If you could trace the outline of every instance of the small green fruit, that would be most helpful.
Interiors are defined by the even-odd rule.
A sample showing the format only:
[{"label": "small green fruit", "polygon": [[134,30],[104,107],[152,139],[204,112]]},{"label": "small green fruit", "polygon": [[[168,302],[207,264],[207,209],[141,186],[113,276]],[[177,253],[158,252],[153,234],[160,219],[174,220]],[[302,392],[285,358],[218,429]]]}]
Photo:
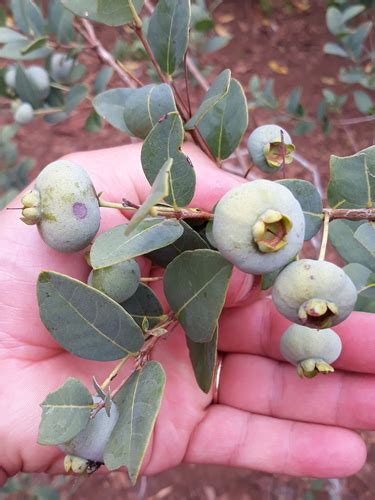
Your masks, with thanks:
[{"label": "small green fruit", "polygon": [[47,98],[50,92],[50,81],[48,73],[45,69],[39,66],[31,66],[26,69],[26,73],[29,78],[32,82],[34,86],[38,93],[39,99],[43,100]]},{"label": "small green fruit", "polygon": [[15,122],[21,125],[27,124],[31,122],[33,120],[34,116],[34,112],[32,106],[28,103],[21,103],[16,109],[14,114],[14,118]]},{"label": "small green fruit", "polygon": [[[59,160],[46,166],[37,177],[34,190],[23,198],[24,207],[22,220],[26,223],[36,223],[40,234],[47,245],[61,252],[76,252],[86,247],[92,240],[99,229],[100,219],[100,210],[96,192],[88,175],[83,168],[68,160]],[[39,209],[39,217],[33,212],[34,220],[28,220],[28,212],[24,209],[35,209]],[[31,198],[35,199],[36,203],[32,204]]]},{"label": "small green fruit", "polygon": [[305,221],[301,206],[288,189],[280,184],[265,180],[257,180],[234,188],[224,195],[217,204],[215,209],[212,233],[217,247],[221,254],[238,268],[246,273],[260,274],[273,271],[282,267],[295,257],[302,247],[304,239]]},{"label": "small green fruit", "polygon": [[[70,455],[94,462],[100,463],[104,463],[103,456],[105,447],[116,424],[119,416],[118,406],[112,401],[109,418],[104,408],[100,409],[94,418],[90,419],[86,427],[71,440],[59,446],[61,450]],[[102,400],[96,396],[93,396],[94,403],[98,403]]]},{"label": "small green fruit", "polygon": [[7,86],[12,89],[15,89],[16,85],[16,67],[14,66],[10,66],[8,67],[7,67],[4,79]]},{"label": "small green fruit", "polygon": [[337,360],[341,353],[342,345],[340,337],[331,329],[327,329],[317,330],[294,324],[293,324],[283,334],[280,341],[280,351],[284,358],[291,363],[297,366],[297,373],[302,377],[312,378],[319,373],[329,373],[335,371],[330,364]]},{"label": "small green fruit", "polygon": [[[249,153],[253,163],[257,166],[264,172],[269,173],[273,173],[282,167],[283,163],[290,164],[293,160],[292,154],[295,148],[287,131],[281,127],[273,124],[259,126],[253,131],[249,137],[247,145]],[[283,151],[283,143],[285,148]]]},{"label": "small green fruit", "polygon": [[50,63],[50,73],[53,79],[58,82],[63,83],[69,83],[70,76],[75,63],[74,59],[70,58],[66,54],[62,53],[54,53],[51,58]]},{"label": "small green fruit", "polygon": [[357,289],[346,273],[339,267],[329,262],[303,259],[291,263],[280,273],[275,282],[272,293],[272,298],[278,310],[287,318],[296,323],[316,328],[327,328],[335,325],[346,319],[353,310],[357,299]]},{"label": "small green fruit", "polygon": [[122,303],[132,296],[136,291],[139,285],[140,279],[140,270],[137,262],[133,259],[107,267],[91,271],[89,275],[87,283],[97,289],[103,292],[117,302]]}]

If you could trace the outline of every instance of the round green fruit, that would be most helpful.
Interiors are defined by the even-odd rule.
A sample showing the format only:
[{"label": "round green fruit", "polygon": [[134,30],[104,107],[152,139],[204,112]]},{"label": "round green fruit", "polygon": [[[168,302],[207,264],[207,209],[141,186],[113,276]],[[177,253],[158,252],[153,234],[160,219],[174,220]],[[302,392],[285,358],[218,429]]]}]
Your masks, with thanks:
[{"label": "round green fruit", "polygon": [[39,66],[31,66],[26,69],[26,73],[28,77],[32,82],[36,90],[37,90],[39,99],[43,100],[47,98],[50,92],[50,81],[48,73],[45,69]]},{"label": "round green fruit", "polygon": [[88,284],[101,291],[117,302],[122,303],[132,296],[136,291],[139,285],[140,279],[140,270],[137,262],[133,259],[107,267],[91,271],[88,278]]},{"label": "round green fruit", "polygon": [[14,66],[9,66],[8,68],[7,66],[6,72],[4,78],[4,80],[8,88],[15,89],[16,85],[16,67]]},{"label": "round green fruit", "polygon": [[14,118],[15,122],[21,125],[27,124],[31,122],[33,120],[34,116],[34,112],[32,106],[28,103],[21,103],[15,111],[14,114]]},{"label": "round green fruit", "polygon": [[50,73],[53,79],[58,82],[63,83],[69,83],[70,76],[75,63],[74,60],[63,53],[54,53],[51,58],[50,63]]},{"label": "round green fruit", "polygon": [[[70,455],[94,462],[100,463],[104,463],[103,456],[105,447],[116,424],[119,416],[118,406],[112,401],[109,418],[104,408],[100,409],[94,418],[90,419],[86,427],[71,440],[59,446],[61,450]],[[94,403],[99,403],[101,399],[93,396]]]},{"label": "round green fruit", "polygon": [[68,160],[60,160],[47,165],[37,177],[34,189],[31,193],[27,193],[22,200],[24,207],[22,220],[28,224],[37,224],[38,229],[41,236],[47,245],[61,252],[76,252],[86,247],[92,240],[98,231],[100,223],[100,210],[96,192],[88,175],[83,168]]},{"label": "round green fruit", "polygon": [[253,163],[257,166],[264,172],[269,173],[273,173],[282,167],[283,164],[290,164],[293,160],[292,154],[295,148],[288,132],[278,125],[268,124],[256,128],[250,135],[247,143],[249,154]]},{"label": "round green fruit", "polygon": [[280,341],[280,351],[284,358],[292,364],[296,365],[298,374],[302,377],[304,376],[311,378],[319,373],[327,373],[335,371],[330,364],[337,360],[340,355],[342,348],[341,338],[332,329],[325,329],[319,330],[313,329],[299,325],[293,324],[283,334]]},{"label": "round green fruit", "polygon": [[217,248],[224,257],[242,271],[254,274],[260,274],[270,272],[285,266],[301,249],[304,241],[305,223],[304,215],[299,203],[294,197],[290,190],[280,184],[265,180],[257,180],[233,188],[220,199],[215,209],[212,232]]},{"label": "round green fruit", "polygon": [[278,310],[287,318],[296,323],[314,328],[326,328],[336,325],[348,317],[353,310],[357,299],[357,289],[346,273],[339,267],[329,262],[306,259],[301,259],[290,264],[279,274],[273,287],[272,296],[273,301]]}]

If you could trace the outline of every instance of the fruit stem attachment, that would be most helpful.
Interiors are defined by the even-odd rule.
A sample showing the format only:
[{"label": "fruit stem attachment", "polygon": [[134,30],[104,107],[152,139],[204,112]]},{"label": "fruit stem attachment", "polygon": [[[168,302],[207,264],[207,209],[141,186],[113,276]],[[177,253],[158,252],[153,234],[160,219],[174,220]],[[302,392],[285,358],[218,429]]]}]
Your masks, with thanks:
[{"label": "fruit stem attachment", "polygon": [[324,213],[323,232],[320,251],[318,259],[319,260],[321,261],[325,259],[325,256],[327,247],[329,230],[329,225],[330,217],[329,213],[325,212]]}]

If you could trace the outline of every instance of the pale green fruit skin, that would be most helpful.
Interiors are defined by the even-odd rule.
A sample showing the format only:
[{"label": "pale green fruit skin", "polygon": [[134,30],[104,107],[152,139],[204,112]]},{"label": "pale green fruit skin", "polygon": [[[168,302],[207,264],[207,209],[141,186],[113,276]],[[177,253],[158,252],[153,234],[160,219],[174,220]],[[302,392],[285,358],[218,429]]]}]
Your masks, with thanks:
[{"label": "pale green fruit skin", "polygon": [[280,340],[280,351],[283,357],[292,364],[297,365],[302,361],[306,359],[321,359],[330,364],[337,360],[340,355],[342,348],[341,338],[331,329],[324,329],[318,330],[295,324],[293,324],[285,331]]},{"label": "pale green fruit skin", "polygon": [[271,142],[281,138],[280,130],[284,131],[283,132],[284,143],[287,145],[292,144],[292,139],[286,130],[277,125],[272,124],[268,124],[256,128],[250,135],[247,143],[248,151],[253,163],[264,172],[269,173],[273,173],[280,169],[269,166],[264,155],[264,147]]},{"label": "pale green fruit skin", "polygon": [[15,89],[16,85],[16,68],[13,66],[9,66],[6,71],[4,79],[7,86],[12,89]]},{"label": "pale green fruit skin", "polygon": [[39,66],[31,66],[26,69],[27,76],[32,80],[34,85],[37,89],[39,96],[39,98],[43,100],[43,99],[47,98],[50,92],[50,81],[48,73],[45,69]]},{"label": "pale green fruit skin", "polygon": [[63,83],[68,83],[70,75],[74,65],[74,59],[66,57],[66,54],[60,53],[54,53],[51,58],[50,65],[50,71],[52,78],[58,82]]},{"label": "pale green fruit skin", "polygon": [[[103,455],[105,447],[109,439],[113,429],[117,422],[119,415],[118,406],[112,402],[110,412],[110,416],[107,415],[104,408],[100,410],[93,419],[90,419],[86,427],[81,432],[68,442],[58,446],[65,453],[96,462],[104,463]],[[102,400],[94,395],[93,399],[96,404]]]},{"label": "pale green fruit skin", "polygon": [[103,292],[117,302],[122,303],[132,296],[136,291],[139,285],[141,275],[139,266],[135,260],[132,259],[127,261],[116,264],[112,266],[101,269],[91,271],[88,278],[87,283],[97,289]]},{"label": "pale green fruit skin", "polygon": [[280,313],[290,320],[299,324],[303,324],[298,315],[299,307],[307,301],[314,298],[321,299],[336,304],[339,312],[336,316],[332,317],[331,327],[341,322],[348,317],[353,310],[357,299],[357,291],[355,286],[349,277],[341,268],[327,261],[319,261],[308,259],[301,259],[290,264],[281,272],[277,278],[273,287],[272,296],[273,301]]},{"label": "pale green fruit skin", "polygon": [[99,229],[100,221],[100,212],[98,200],[90,178],[84,169],[78,165],[68,160],[58,160],[45,167],[37,177],[35,187],[40,193],[41,221],[37,224],[41,236],[47,245],[61,252],[76,252],[86,247],[92,240]]},{"label": "pale green fruit skin", "polygon": [[[280,184],[265,180],[255,180],[232,189],[219,200],[215,209],[212,233],[218,249],[223,256],[241,270],[247,273],[260,274],[273,271],[282,267],[295,257],[302,247],[304,241],[305,223],[303,212],[299,203],[288,189]],[[287,244],[279,251],[268,253],[261,253],[252,237],[252,227],[261,215],[268,209],[276,210],[289,217],[294,225],[287,236]]]},{"label": "pale green fruit skin", "polygon": [[19,124],[23,125],[29,123],[33,120],[34,116],[34,112],[32,106],[28,103],[21,103],[15,111],[14,116],[15,121]]}]

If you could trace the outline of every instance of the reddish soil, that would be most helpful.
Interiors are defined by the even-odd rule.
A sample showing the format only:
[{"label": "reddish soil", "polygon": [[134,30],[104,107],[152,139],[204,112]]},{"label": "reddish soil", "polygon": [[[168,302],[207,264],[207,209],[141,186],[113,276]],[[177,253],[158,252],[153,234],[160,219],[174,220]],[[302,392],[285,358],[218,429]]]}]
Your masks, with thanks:
[{"label": "reddish soil", "polygon": [[[332,41],[325,25],[325,2],[321,0],[310,2],[312,6],[304,12],[292,5],[303,5],[303,1],[286,2],[273,0],[274,10],[269,20],[263,17],[257,2],[241,0],[226,0],[216,11],[217,20],[234,35],[231,43],[224,49],[212,55],[201,57],[201,64],[210,64],[215,68],[210,79],[226,67],[231,67],[234,76],[240,80],[248,94],[248,82],[251,75],[258,74],[265,78],[273,77],[276,81],[276,94],[283,99],[296,85],[303,86],[303,101],[313,116],[323,88],[322,79],[330,78],[333,84],[330,88],[340,94],[345,93],[345,87],[337,81],[338,69],[343,62],[338,58],[323,55],[322,48],[327,41]],[[374,465],[375,461],[375,448],[372,444],[373,436],[367,433],[369,451],[368,462],[361,472],[352,478],[338,481],[312,481],[221,467],[185,465],[150,478],[144,483],[135,488],[130,487],[123,473],[114,473],[105,478],[98,475],[80,483],[68,477],[59,487],[63,498],[83,499],[90,498],[134,499],[203,500],[293,499],[312,498],[321,500],[330,498],[351,499],[375,499]],[[36,158],[37,169],[67,153],[119,145],[129,141],[125,136],[108,125],[99,133],[85,133],[82,128],[89,111],[82,106],[70,119],[53,127],[40,120],[22,128],[16,137],[22,154]],[[367,123],[345,129],[336,127],[327,138],[318,130],[306,136],[295,138],[297,149],[305,158],[318,165],[323,181],[327,180],[329,156],[333,154],[341,156],[348,155],[372,144],[375,132]],[[101,27],[97,29],[105,46],[111,48],[114,38],[113,31]],[[270,120],[268,113],[258,110],[252,113],[251,127]],[[92,76],[100,66],[95,55],[86,55],[84,61],[89,67],[89,72]],[[286,75],[275,74],[268,65],[269,60],[275,60],[289,69]],[[291,170],[292,174],[309,179],[308,173],[297,165]],[[344,117],[358,116],[351,98]],[[51,479],[40,476],[34,478],[33,482],[51,483]],[[202,92],[197,90],[193,96],[193,104],[198,103]],[[141,66],[134,72],[140,77],[145,74]],[[120,82],[113,78],[111,87],[120,86]],[[7,118],[1,117],[0,122]]]}]

